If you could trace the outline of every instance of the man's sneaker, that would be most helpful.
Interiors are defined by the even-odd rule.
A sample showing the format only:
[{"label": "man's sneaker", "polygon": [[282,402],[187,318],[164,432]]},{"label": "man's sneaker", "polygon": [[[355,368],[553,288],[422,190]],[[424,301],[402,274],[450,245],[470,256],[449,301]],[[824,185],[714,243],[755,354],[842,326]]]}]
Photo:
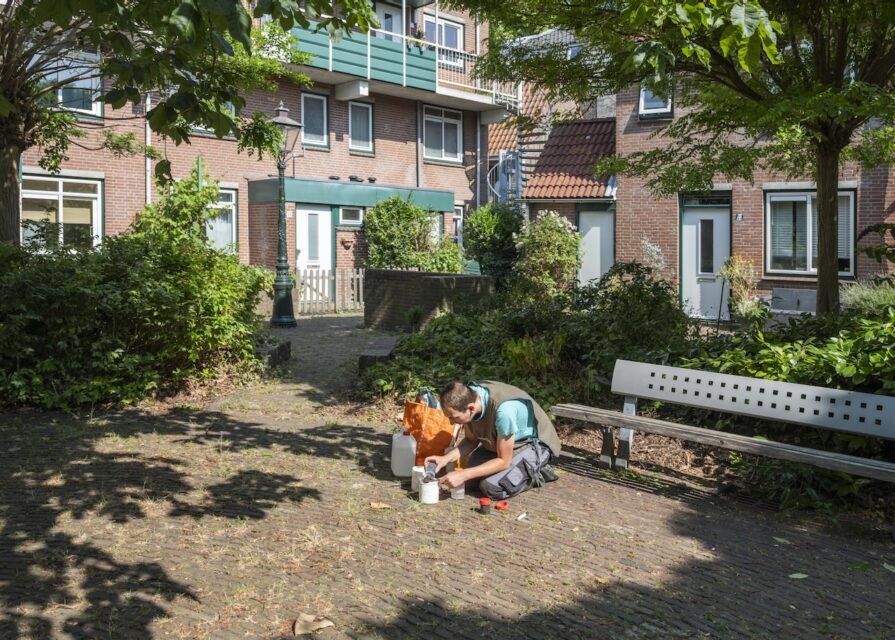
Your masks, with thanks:
[{"label": "man's sneaker", "polygon": [[543,467],[540,472],[546,482],[551,482],[555,481],[559,479],[559,477],[553,468],[548,464]]}]

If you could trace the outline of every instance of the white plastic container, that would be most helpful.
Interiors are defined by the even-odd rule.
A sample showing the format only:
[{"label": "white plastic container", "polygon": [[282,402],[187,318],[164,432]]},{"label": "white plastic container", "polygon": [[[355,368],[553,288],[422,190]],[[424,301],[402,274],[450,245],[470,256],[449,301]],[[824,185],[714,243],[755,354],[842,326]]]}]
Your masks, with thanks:
[{"label": "white plastic container", "polygon": [[411,472],[411,490],[414,492],[418,492],[419,490],[421,480],[425,472],[425,468],[422,466],[413,466]]},{"label": "white plastic container", "polygon": [[419,496],[420,502],[424,504],[434,504],[438,503],[440,495],[440,483],[436,480],[432,480],[420,483]]},{"label": "white plastic container", "polygon": [[465,499],[465,484],[462,484],[457,487],[450,490],[450,494],[452,499]]},{"label": "white plastic container", "polygon": [[402,433],[393,433],[391,455],[391,468],[394,475],[398,477],[410,477],[415,463],[417,443],[415,439],[407,430]]}]

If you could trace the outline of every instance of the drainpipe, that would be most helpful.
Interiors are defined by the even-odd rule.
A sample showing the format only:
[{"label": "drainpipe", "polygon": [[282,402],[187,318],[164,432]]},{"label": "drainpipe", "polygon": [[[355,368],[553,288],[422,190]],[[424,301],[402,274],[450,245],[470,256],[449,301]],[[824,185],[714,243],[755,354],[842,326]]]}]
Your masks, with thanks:
[{"label": "drainpipe", "polygon": [[147,149],[151,144],[151,131],[147,115],[151,105],[150,94],[148,91],[145,96],[144,117],[144,145],[146,148],[144,153],[145,173],[145,204],[151,204],[152,188],[152,160]]},{"label": "drainpipe", "polygon": [[420,183],[421,173],[421,163],[420,146],[422,142],[422,103],[417,100],[416,107],[417,133],[415,144],[416,154],[416,186],[418,189],[421,185]]},{"label": "drainpipe", "polygon": [[481,207],[481,187],[482,177],[481,173],[482,169],[481,149],[481,112],[476,112],[476,195],[476,208]]}]

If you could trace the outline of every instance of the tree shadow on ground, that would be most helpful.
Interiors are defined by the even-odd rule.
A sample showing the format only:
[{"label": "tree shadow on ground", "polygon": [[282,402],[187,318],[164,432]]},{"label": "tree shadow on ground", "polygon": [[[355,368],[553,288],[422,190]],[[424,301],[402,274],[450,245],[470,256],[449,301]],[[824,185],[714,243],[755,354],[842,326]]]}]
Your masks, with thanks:
[{"label": "tree shadow on ground", "polygon": [[[619,480],[619,485],[685,503],[660,523],[665,532],[653,539],[647,529],[630,536],[643,514],[643,503],[631,494],[633,518],[625,522],[609,513],[601,530],[615,537],[611,540],[564,541],[580,550],[579,564],[596,576],[583,584],[575,597],[559,600],[554,597],[567,579],[554,573],[544,549],[525,544],[525,534],[513,536],[513,563],[537,568],[538,575],[522,577],[514,585],[496,577],[472,584],[451,568],[452,578],[435,586],[445,597],[395,597],[389,621],[358,615],[365,638],[449,637],[456,639],[502,639],[590,638],[608,640],[691,638],[710,639],[761,639],[784,638],[842,640],[880,640],[890,638],[895,619],[891,604],[895,591],[895,580],[887,564],[895,563],[895,546],[881,538],[860,545],[852,538],[826,534],[762,515],[748,506],[723,501],[720,507],[701,493],[669,491],[673,483],[640,482],[634,477]],[[543,605],[523,616],[510,618],[503,612],[502,594],[522,591]],[[597,469],[593,458],[558,465],[570,472],[609,482],[624,475]],[[478,553],[468,564],[484,570],[490,561],[501,567],[505,559],[498,553]],[[586,551],[588,544],[622,549],[611,559]],[[565,546],[556,553],[569,553]]]},{"label": "tree shadow on ground", "polygon": [[151,638],[150,623],[168,615],[160,602],[182,598],[198,600],[196,587],[174,579],[156,562],[123,562],[100,541],[59,532],[63,522],[99,517],[118,524],[146,518],[145,502],[161,502],[169,511],[166,517],[263,519],[277,504],[321,498],[318,491],[302,486],[300,479],[288,474],[243,470],[208,488],[201,504],[190,504],[178,497],[193,490],[188,461],[141,451],[111,453],[97,449],[99,439],[151,434],[178,436],[179,442],[222,446],[229,452],[260,448],[284,449],[292,453],[354,462],[358,468],[378,478],[389,477],[382,460],[387,460],[388,438],[367,428],[342,425],[323,426],[292,433],[275,431],[258,424],[235,421],[220,413],[180,412],[151,417],[132,412],[106,415],[98,425],[55,414],[27,413],[0,416],[0,439],[5,445],[0,457],[0,638],[47,638],[61,630],[75,638],[116,637],[140,640]]}]

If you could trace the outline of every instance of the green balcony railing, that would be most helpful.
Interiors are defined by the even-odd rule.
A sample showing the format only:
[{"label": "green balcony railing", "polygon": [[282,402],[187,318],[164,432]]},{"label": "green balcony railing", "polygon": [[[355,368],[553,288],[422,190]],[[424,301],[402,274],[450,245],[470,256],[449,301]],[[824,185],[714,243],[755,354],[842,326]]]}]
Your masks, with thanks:
[{"label": "green balcony railing", "polygon": [[300,28],[294,30],[301,50],[314,56],[308,66],[351,75],[434,92],[437,86],[437,74],[436,51],[430,45],[398,34],[389,34],[373,31],[369,34],[355,33],[344,35],[338,40],[331,39],[326,32]]},{"label": "green balcony railing", "polygon": [[477,56],[408,37],[401,34],[372,29],[368,34],[356,32],[336,40],[330,38],[326,31],[316,31],[312,29],[294,29],[301,50],[313,56],[309,66],[368,79],[377,80],[434,92],[443,89],[448,92],[480,101],[484,98],[487,102],[514,110],[520,105],[515,86],[481,82],[473,76],[473,71]]}]

